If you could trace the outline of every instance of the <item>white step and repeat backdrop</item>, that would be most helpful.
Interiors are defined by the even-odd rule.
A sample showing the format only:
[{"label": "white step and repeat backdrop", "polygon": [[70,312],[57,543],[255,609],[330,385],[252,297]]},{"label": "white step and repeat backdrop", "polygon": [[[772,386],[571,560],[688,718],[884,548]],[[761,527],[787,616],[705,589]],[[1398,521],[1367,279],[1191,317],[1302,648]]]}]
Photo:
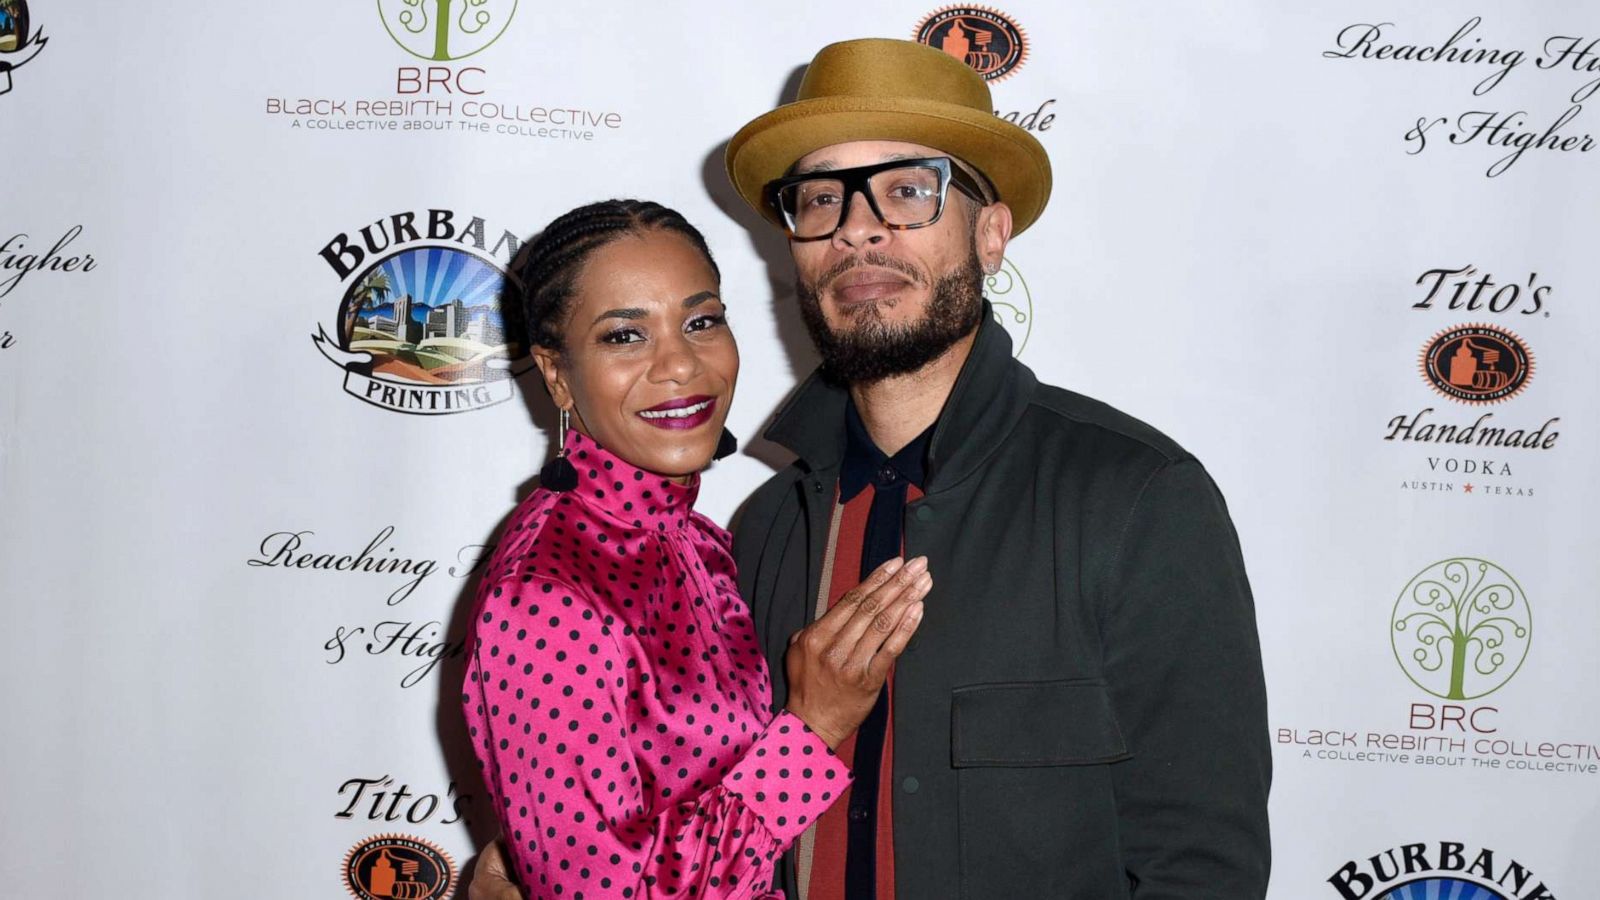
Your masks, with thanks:
[{"label": "white step and repeat backdrop", "polygon": [[733,197],[721,171],[722,144],[744,122],[792,92],[799,68],[827,41],[864,36],[961,38],[993,87],[996,112],[1033,130],[1052,156],[1057,184],[1046,218],[1013,245],[989,292],[1024,361],[1045,379],[1104,399],[1166,430],[1205,460],[1231,502],[1257,596],[1275,745],[1273,898],[1591,898],[1600,872],[1600,617],[1599,378],[1600,14],[1591,3],[1057,2],[1010,0],[995,8],[820,0],[795,6],[694,3],[535,4],[526,0],[420,0],[182,6],[0,0],[0,588],[5,622],[0,864],[8,897],[441,896],[494,826],[457,721],[463,617],[477,563],[546,455],[552,419],[523,359],[505,359],[499,278],[518,246],[558,212],[604,196],[643,196],[678,207],[705,230],[720,261],[745,367],[731,425],[747,446],[708,477],[703,508],[722,522],[782,456],[754,436],[812,360],[794,309],[784,245]]}]

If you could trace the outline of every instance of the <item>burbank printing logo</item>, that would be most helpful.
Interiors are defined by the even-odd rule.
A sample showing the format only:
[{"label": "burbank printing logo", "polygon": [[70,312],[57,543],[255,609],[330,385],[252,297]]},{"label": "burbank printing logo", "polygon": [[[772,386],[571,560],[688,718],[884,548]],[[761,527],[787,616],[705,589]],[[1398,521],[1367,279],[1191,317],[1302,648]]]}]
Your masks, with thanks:
[{"label": "burbank printing logo", "polygon": [[415,57],[434,62],[447,62],[472,56],[496,42],[504,33],[517,9],[517,0],[378,0],[377,6],[385,28],[397,44]]},{"label": "burbank printing logo", "polygon": [[359,400],[391,411],[419,415],[442,415],[472,411],[504,402],[514,396],[514,379],[533,365],[508,331],[501,300],[503,293],[517,294],[516,282],[506,270],[521,244],[509,230],[492,239],[484,218],[472,217],[465,223],[450,209],[396,213],[359,229],[355,235],[341,231],[318,252],[342,283],[331,336],[321,324],[312,338],[319,352],[344,372],[344,391]]},{"label": "burbank printing logo", "polygon": [[1527,865],[1489,848],[1476,848],[1460,842],[1441,841],[1434,843],[1412,843],[1389,849],[1362,860],[1348,860],[1327,880],[1341,900],[1559,900],[1557,896]]},{"label": "burbank printing logo", "polygon": [[995,274],[986,276],[983,288],[984,297],[990,301],[994,319],[1008,332],[1013,344],[1013,356],[1020,357],[1030,338],[1034,316],[1031,295],[1026,282],[1012,260],[1004,257],[1000,268]]},{"label": "burbank printing logo", "polygon": [[40,28],[35,28],[30,35],[30,15],[27,0],[0,0],[0,95],[8,93],[13,87],[12,72],[18,69],[38,55],[48,41]]},{"label": "burbank printing logo", "polygon": [[1391,640],[1396,659],[1406,676],[1418,687],[1438,698],[1458,701],[1473,700],[1492,694],[1511,680],[1527,657],[1531,642],[1531,612],[1524,591],[1511,575],[1493,562],[1471,558],[1453,558],[1434,563],[1412,578],[1398,596],[1391,618]]}]

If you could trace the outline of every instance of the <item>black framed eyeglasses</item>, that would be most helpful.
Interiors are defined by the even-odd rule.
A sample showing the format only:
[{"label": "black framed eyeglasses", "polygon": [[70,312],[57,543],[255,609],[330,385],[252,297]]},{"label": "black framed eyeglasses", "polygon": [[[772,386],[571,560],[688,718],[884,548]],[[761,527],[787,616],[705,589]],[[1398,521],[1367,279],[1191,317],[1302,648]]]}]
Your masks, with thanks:
[{"label": "black framed eyeglasses", "polygon": [[768,201],[776,209],[790,237],[797,241],[820,240],[832,236],[848,216],[850,200],[858,193],[865,197],[876,218],[887,228],[903,231],[935,224],[943,213],[948,186],[953,185],[982,206],[989,203],[977,181],[945,156],[896,160],[865,166],[808,173],[776,179],[766,186]]}]

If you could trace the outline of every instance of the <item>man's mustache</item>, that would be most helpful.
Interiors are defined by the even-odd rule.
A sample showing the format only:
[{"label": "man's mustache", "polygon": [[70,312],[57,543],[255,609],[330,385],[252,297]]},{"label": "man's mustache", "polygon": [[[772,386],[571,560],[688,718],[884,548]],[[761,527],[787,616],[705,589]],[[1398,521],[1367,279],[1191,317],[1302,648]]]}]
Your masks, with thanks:
[{"label": "man's mustache", "polygon": [[889,269],[904,275],[915,285],[922,286],[926,284],[923,273],[911,264],[878,251],[864,251],[841,260],[822,274],[815,283],[814,290],[818,292],[824,290],[838,277],[855,268],[868,265]]}]

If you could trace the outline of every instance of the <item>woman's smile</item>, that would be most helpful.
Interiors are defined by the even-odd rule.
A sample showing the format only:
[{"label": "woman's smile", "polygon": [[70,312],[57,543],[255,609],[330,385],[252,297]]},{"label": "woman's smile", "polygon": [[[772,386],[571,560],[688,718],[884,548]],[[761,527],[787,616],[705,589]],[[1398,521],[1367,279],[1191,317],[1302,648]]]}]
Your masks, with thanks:
[{"label": "woman's smile", "polygon": [[699,427],[711,421],[716,407],[716,398],[702,395],[674,399],[645,410],[639,411],[637,415],[656,427],[675,430],[685,430]]}]

